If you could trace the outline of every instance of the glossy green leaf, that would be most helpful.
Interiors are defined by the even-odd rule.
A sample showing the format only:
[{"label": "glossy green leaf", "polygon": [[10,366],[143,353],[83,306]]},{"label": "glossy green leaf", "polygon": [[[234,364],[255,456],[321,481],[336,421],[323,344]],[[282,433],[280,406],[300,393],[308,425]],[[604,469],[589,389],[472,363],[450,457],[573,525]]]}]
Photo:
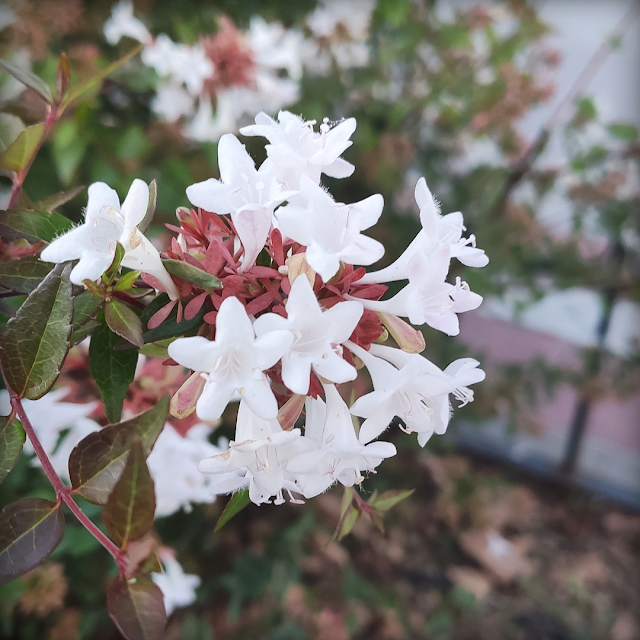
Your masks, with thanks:
[{"label": "glossy green leaf", "polygon": [[102,322],[92,319],[76,329],[73,329],[69,339],[71,346],[79,344],[92,335],[102,326]]},{"label": "glossy green leaf", "polygon": [[85,291],[74,297],[73,328],[75,330],[82,326],[91,319],[95,318],[103,303],[103,298],[94,295],[89,291]]},{"label": "glossy green leaf", "polygon": [[165,396],[149,410],[123,422],[107,427],[85,437],[74,449],[69,458],[69,472],[71,483],[75,493],[96,504],[104,504],[120,476],[124,467],[134,439],[140,437],[146,456],[150,452],[165,423],[169,406],[169,397]]},{"label": "glossy green leaf", "polygon": [[84,186],[79,186],[67,191],[56,193],[34,204],[36,209],[42,211],[52,212],[73,199],[78,195],[84,191]]},{"label": "glossy green leaf", "polygon": [[138,229],[143,233],[147,230],[153,219],[157,205],[157,182],[154,178],[149,184],[149,201],[146,213],[143,219],[138,226]]},{"label": "glossy green leaf", "polygon": [[54,503],[44,499],[31,497],[19,500],[8,505],[0,512],[0,585],[24,574],[45,560],[61,541],[64,533],[64,519],[61,508],[61,503]]},{"label": "glossy green leaf", "polygon": [[409,490],[392,490],[386,491],[370,500],[369,503],[381,511],[385,511],[390,509],[413,494],[415,489]]},{"label": "glossy green leaf", "polygon": [[126,291],[132,288],[140,276],[140,271],[129,271],[120,277],[117,283],[113,288],[117,291]]},{"label": "glossy green leaf", "polygon": [[150,579],[140,576],[129,579],[119,575],[107,590],[107,607],[109,614],[119,631],[126,640],[158,640],[163,637],[167,619],[162,592]]},{"label": "glossy green leaf", "polygon": [[102,513],[102,519],[110,538],[123,549],[127,548],[128,543],[139,539],[149,532],[153,526],[156,505],[155,498],[154,483],[146,463],[146,454],[140,438],[136,438],[133,443],[124,468],[118,480],[108,498]]},{"label": "glossy green leaf", "polygon": [[1,483],[11,470],[21,455],[26,436],[23,428],[19,420],[5,416],[0,417],[0,481]]},{"label": "glossy green leaf", "polygon": [[54,265],[40,261],[37,257],[31,256],[27,256],[19,259],[4,262],[0,262],[0,286],[19,293],[29,294],[38,286],[51,271]]},{"label": "glossy green leaf", "polygon": [[123,302],[115,298],[108,301],[105,306],[105,319],[110,329],[115,333],[138,347],[144,346],[142,326],[139,318],[137,314]]},{"label": "glossy green leaf", "polygon": [[[183,318],[179,324],[177,321],[177,310],[175,305],[168,317],[163,321],[161,325],[153,329],[146,329],[143,335],[145,343],[154,342],[177,336],[187,336],[191,331],[195,332],[202,322],[205,311],[203,307],[195,317],[190,320]],[[161,294],[149,303],[141,315],[141,320],[145,329],[149,320],[157,311],[169,302],[169,297],[165,294]]]},{"label": "glossy green leaf", "polygon": [[165,268],[169,273],[189,282],[201,288],[206,289],[220,288],[221,284],[219,279],[203,270],[188,263],[180,260],[168,259],[163,259],[162,262]]},{"label": "glossy green leaf", "polygon": [[122,57],[98,72],[95,75],[71,89],[61,104],[61,110],[65,109],[75,100],[79,98],[88,92],[98,87],[105,78],[125,64],[133,57],[142,50],[142,45],[138,45]]},{"label": "glossy green leaf", "polygon": [[61,214],[44,211],[11,210],[7,211],[0,211],[0,237],[10,240],[18,238],[25,238],[30,241],[43,240],[50,242],[60,235],[73,228],[73,222]]},{"label": "glossy green leaf", "polygon": [[222,513],[215,524],[214,532],[219,531],[223,526],[250,503],[249,493],[249,489],[245,488],[233,494]]},{"label": "glossy green leaf", "polygon": [[57,378],[68,350],[73,308],[72,287],[68,277],[72,266],[67,263],[55,266],[38,287],[34,289],[15,315],[7,324],[4,334],[0,355],[7,383],[21,397],[26,397],[33,400],[42,397],[51,387]]},{"label": "glossy green leaf", "polygon": [[24,130],[25,126],[21,119],[13,114],[5,113],[0,113],[0,152],[2,152],[14,142],[22,131]]},{"label": "glossy green leaf", "polygon": [[18,136],[5,150],[0,157],[0,168],[19,173],[27,166],[36,152],[45,134],[45,127],[43,123],[39,123],[25,128]]},{"label": "glossy green leaf", "polygon": [[110,422],[116,422],[120,420],[123,402],[130,384],[133,380],[138,357],[137,351],[132,349],[126,350],[113,350],[119,340],[119,336],[111,331],[105,323],[92,336],[89,349],[89,357],[91,373],[100,391],[104,404],[107,417]]},{"label": "glossy green leaf", "polygon": [[46,101],[50,104],[53,104],[53,97],[50,88],[46,82],[28,70],[14,63],[4,59],[0,59],[0,67],[4,69],[19,81],[36,92]]}]

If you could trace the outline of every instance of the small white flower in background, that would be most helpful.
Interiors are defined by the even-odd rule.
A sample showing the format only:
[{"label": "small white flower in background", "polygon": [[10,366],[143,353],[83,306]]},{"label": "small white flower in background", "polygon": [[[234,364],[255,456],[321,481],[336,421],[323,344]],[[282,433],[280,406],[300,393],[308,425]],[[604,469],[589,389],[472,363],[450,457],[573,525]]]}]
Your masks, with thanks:
[{"label": "small white flower in background", "polygon": [[203,456],[211,456],[221,453],[221,449],[210,443],[208,437],[212,429],[210,425],[200,424],[192,426],[184,436],[180,435],[171,424],[167,422],[147,459],[149,470],[154,480],[156,497],[156,518],[170,515],[183,508],[189,512],[192,503],[209,503],[215,501],[215,496],[211,493],[211,478],[197,471],[197,465]]},{"label": "small white flower in background", "polygon": [[113,7],[110,17],[105,23],[103,27],[103,32],[107,41],[114,46],[124,37],[129,37],[143,43],[148,43],[152,41],[152,36],[142,22],[138,19],[134,17],[134,10],[132,2],[127,0],[122,0]]},{"label": "small white flower in background", "polygon": [[174,555],[173,550],[165,550],[161,549],[159,554],[164,570],[162,573],[152,573],[151,577],[154,583],[159,587],[163,594],[166,613],[170,615],[175,609],[187,606],[193,603],[196,598],[196,590],[202,581],[199,576],[192,574],[186,574]]},{"label": "small white flower in background", "polygon": [[256,414],[265,419],[275,418],[279,409],[268,380],[262,371],[273,366],[293,343],[293,335],[287,331],[273,331],[256,339],[252,324],[242,303],[236,297],[229,297],[223,301],[216,319],[216,338],[213,342],[201,337],[178,338],[168,346],[169,356],[180,364],[193,370],[206,373],[206,383],[196,406],[197,414],[202,420],[213,421],[219,419],[229,401],[243,399]]},{"label": "small white flower in background", "polygon": [[152,100],[151,105],[154,113],[170,123],[176,122],[183,117],[193,115],[195,107],[193,98],[181,83],[170,80],[159,83],[156,90],[156,94]]},{"label": "small white flower in background", "polygon": [[353,143],[349,139],[356,127],[355,118],[349,118],[332,127],[325,123],[321,127],[321,132],[316,132],[313,128],[314,122],[306,122],[300,117],[282,110],[278,115],[278,122],[263,112],[255,116],[255,124],[241,128],[240,133],[244,135],[266,137],[270,144],[266,146],[268,159],[280,170],[280,174],[288,189],[298,190],[302,176],[308,176],[315,184],[319,184],[321,173],[336,178],[346,178],[354,172],[354,166],[341,158],[341,154]]},{"label": "small white flower in background", "polygon": [[300,193],[290,198],[288,206],[278,209],[276,216],[280,230],[288,237],[307,247],[306,261],[322,278],[325,283],[336,274],[340,267],[340,262],[357,265],[369,265],[379,260],[384,254],[384,247],[380,242],[360,233],[374,225],[378,221],[383,209],[383,198],[379,193],[354,204],[336,203],[329,194],[305,175],[300,179]]},{"label": "small white flower in background", "polygon": [[93,183],[88,190],[88,200],[84,223],[52,241],[40,254],[40,259],[46,262],[59,263],[79,259],[78,263],[71,272],[70,280],[75,284],[81,285],[84,279],[97,280],[113,262],[117,243],[121,243],[125,250],[122,266],[150,274],[161,283],[171,298],[178,298],[177,288],[163,265],[158,252],[152,244],[136,227],[145,217],[149,203],[149,187],[143,180],[135,179],[132,184],[125,200],[121,206],[116,192],[103,182]]},{"label": "small white flower in background", "polygon": [[286,386],[296,394],[306,395],[309,389],[311,368],[318,375],[331,382],[342,383],[356,378],[357,372],[355,368],[343,359],[340,352],[336,353],[339,345],[348,340],[362,315],[363,307],[359,302],[342,302],[325,311],[322,310],[306,276],[302,274],[296,278],[286,304],[287,318],[271,313],[260,316],[254,323],[254,330],[258,336],[277,330],[288,330],[296,337],[289,350],[282,356],[282,379]]}]

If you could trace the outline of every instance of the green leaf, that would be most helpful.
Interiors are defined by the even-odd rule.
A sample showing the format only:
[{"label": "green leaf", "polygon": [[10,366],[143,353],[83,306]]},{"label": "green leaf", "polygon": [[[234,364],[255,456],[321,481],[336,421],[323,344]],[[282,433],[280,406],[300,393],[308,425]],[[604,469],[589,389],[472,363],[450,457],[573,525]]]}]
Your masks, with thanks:
[{"label": "green leaf", "polygon": [[37,257],[31,256],[27,256],[22,258],[5,262],[0,262],[0,286],[19,293],[29,294],[40,284],[53,268],[53,264],[40,261]]},{"label": "green leaf", "polygon": [[64,533],[64,519],[61,508],[61,503],[54,503],[44,499],[31,497],[19,500],[8,505],[0,512],[0,585],[8,582],[32,569],[46,559],[61,541]]},{"label": "green leaf", "polygon": [[154,178],[149,184],[149,201],[146,213],[142,221],[138,226],[138,229],[143,233],[147,230],[154,216],[157,205],[157,182]]},{"label": "green leaf", "polygon": [[117,283],[113,288],[116,291],[126,291],[132,288],[140,276],[140,271],[130,271],[120,277]]},{"label": "green leaf", "polygon": [[7,147],[0,157],[0,168],[19,173],[28,165],[39,146],[45,134],[45,128],[44,123],[39,123],[25,128],[19,135],[14,142]]},{"label": "green leaf", "polygon": [[0,66],[4,69],[19,81],[39,94],[44,100],[50,104],[54,102],[50,87],[48,86],[46,82],[34,74],[30,71],[19,66],[14,63],[4,59],[0,59]]},{"label": "green leaf", "polygon": [[93,335],[102,324],[100,321],[91,319],[77,329],[73,329],[69,339],[71,345],[74,346],[81,343],[89,336]]},{"label": "green leaf", "polygon": [[162,262],[164,266],[169,273],[189,282],[201,288],[205,289],[220,288],[221,284],[219,279],[203,270],[188,263],[180,260],[168,259],[163,259]]},{"label": "green leaf", "polygon": [[84,191],[85,186],[79,186],[64,192],[59,192],[48,197],[36,203],[35,204],[35,208],[42,211],[52,212],[73,199],[78,195]]},{"label": "green leaf", "polygon": [[142,50],[142,43],[134,48],[122,57],[98,72],[97,74],[76,86],[69,92],[64,100],[61,104],[61,111],[64,111],[72,102],[91,90],[97,87],[105,78],[128,62],[133,57]]},{"label": "green leaf", "polygon": [[[183,318],[179,324],[177,321],[177,309],[175,305],[170,314],[161,325],[153,329],[146,329],[143,335],[145,343],[155,342],[176,336],[184,336],[188,335],[190,331],[195,330],[201,325],[205,311],[203,307],[195,317],[190,320]],[[144,310],[141,316],[141,320],[145,329],[149,320],[155,313],[170,301],[169,297],[165,294],[161,294],[151,301]]]},{"label": "green leaf", "polygon": [[109,283],[112,281],[119,269],[122,261],[125,255],[125,250],[123,246],[120,242],[117,242],[113,260],[111,264],[107,269],[104,274],[103,281]]},{"label": "green leaf", "polygon": [[140,438],[146,455],[149,454],[164,426],[169,409],[169,397],[165,396],[150,409],[126,421],[110,426],[88,435],[73,450],[69,458],[69,475],[74,492],[97,504],[104,504],[120,476],[124,467],[133,442],[136,437]]},{"label": "green leaf", "polygon": [[250,503],[249,493],[249,489],[245,488],[235,493],[227,503],[215,526],[214,531],[215,532],[219,531],[226,523]]},{"label": "green leaf", "polygon": [[112,331],[138,347],[144,346],[142,327],[140,320],[137,314],[124,303],[114,298],[108,301],[105,306],[105,319],[109,327]]},{"label": "green leaf", "polygon": [[62,100],[66,93],[70,84],[71,72],[68,60],[66,53],[62,52],[59,58],[56,73],[56,96],[58,102]]},{"label": "green leaf", "polygon": [[0,152],[2,152],[14,142],[22,131],[25,129],[25,125],[20,118],[12,114],[6,113],[0,113]]},{"label": "green leaf", "polygon": [[120,420],[123,402],[129,387],[134,378],[138,355],[137,350],[113,350],[119,339],[118,335],[112,332],[105,323],[92,336],[89,349],[90,371],[100,391],[105,407],[105,412],[110,422],[116,422]]},{"label": "green leaf", "polygon": [[84,291],[74,298],[73,329],[75,331],[96,316],[103,303],[103,298],[94,295],[89,291]]},{"label": "green leaf", "polygon": [[60,235],[73,228],[73,222],[61,214],[42,211],[14,210],[0,211],[0,237],[10,240],[23,237],[30,241],[43,240],[50,242]]},{"label": "green leaf", "polygon": [[128,543],[139,539],[152,529],[156,504],[155,500],[154,483],[146,463],[146,454],[140,438],[136,438],[133,443],[124,468],[116,484],[110,494],[102,513],[102,519],[110,538],[123,549],[127,548]]},{"label": "green leaf", "polygon": [[338,535],[338,540],[342,540],[344,538],[350,533],[357,521],[360,516],[360,512],[352,505],[349,505],[347,511],[341,521],[340,527]]},{"label": "green leaf", "polygon": [[632,124],[619,123],[615,123],[608,126],[609,133],[616,138],[629,143],[634,142],[638,137],[638,127]]},{"label": "green leaf", "polygon": [[392,490],[386,491],[370,500],[369,503],[381,511],[385,511],[390,509],[413,494],[415,489],[409,490]]},{"label": "green leaf", "polygon": [[56,380],[68,350],[73,308],[72,287],[68,277],[72,266],[67,263],[55,266],[37,288],[33,290],[14,317],[8,321],[4,334],[0,355],[7,383],[20,397],[26,397],[33,400],[40,398],[49,390]]},{"label": "green leaf", "polygon": [[21,424],[16,418],[9,419],[8,415],[7,417],[0,417],[0,481],[1,483],[11,470],[19,458],[22,451],[26,436]]},{"label": "green leaf", "polygon": [[149,579],[141,576],[129,579],[121,575],[116,578],[107,591],[107,608],[110,616],[121,634],[128,640],[157,640],[163,637],[167,619],[162,591]]}]

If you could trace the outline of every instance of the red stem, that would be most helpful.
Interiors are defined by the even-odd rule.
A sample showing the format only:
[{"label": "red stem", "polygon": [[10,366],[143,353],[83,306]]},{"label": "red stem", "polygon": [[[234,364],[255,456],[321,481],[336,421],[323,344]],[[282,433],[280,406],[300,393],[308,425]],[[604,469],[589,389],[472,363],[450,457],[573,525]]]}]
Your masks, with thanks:
[{"label": "red stem", "polygon": [[63,501],[78,520],[111,555],[117,564],[121,573],[125,574],[127,563],[125,553],[118,547],[89,519],[71,497],[71,489],[62,482],[54,469],[46,452],[42,446],[32,425],[25,412],[19,397],[8,387],[11,398],[12,407],[19,417],[23,427],[32,445],[46,475],[55,491],[57,498]]}]

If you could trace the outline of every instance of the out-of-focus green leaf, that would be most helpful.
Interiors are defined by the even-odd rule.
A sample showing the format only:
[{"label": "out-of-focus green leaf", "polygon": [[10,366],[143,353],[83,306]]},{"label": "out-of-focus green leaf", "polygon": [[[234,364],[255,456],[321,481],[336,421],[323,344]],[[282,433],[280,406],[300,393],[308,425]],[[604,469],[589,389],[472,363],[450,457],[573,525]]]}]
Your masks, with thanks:
[{"label": "out-of-focus green leaf", "polygon": [[80,130],[79,122],[74,119],[68,119],[62,121],[57,127],[51,141],[50,147],[53,154],[53,168],[64,186],[71,186],[76,172],[82,163],[86,150],[86,141]]},{"label": "out-of-focus green leaf", "polygon": [[42,282],[32,292],[13,318],[7,324],[4,334],[0,356],[7,382],[19,396],[34,399],[42,397],[51,387],[57,378],[68,350],[73,308],[72,287],[68,277],[72,266],[68,263],[55,266]]},{"label": "out-of-focus green leaf", "polygon": [[21,455],[26,436],[21,424],[17,419],[2,416],[0,419],[0,481],[1,483],[11,470]]},{"label": "out-of-focus green leaf", "polygon": [[78,195],[84,191],[85,186],[78,186],[67,191],[56,193],[36,203],[35,204],[35,209],[43,211],[52,212],[73,199]]},{"label": "out-of-focus green leaf", "polygon": [[47,558],[60,542],[64,533],[64,519],[61,508],[61,503],[54,503],[41,498],[25,498],[7,505],[0,513],[0,584],[3,584],[29,571]]},{"label": "out-of-focus green leaf", "polygon": [[634,142],[638,137],[638,127],[632,124],[626,123],[613,123],[608,126],[609,133],[616,138],[629,143]]},{"label": "out-of-focus green leaf", "polygon": [[23,237],[30,241],[43,240],[50,242],[58,236],[68,231],[74,226],[72,221],[60,214],[43,211],[13,210],[0,211],[0,237],[10,240]]},{"label": "out-of-focus green leaf", "polygon": [[142,50],[142,43],[134,48],[122,57],[117,60],[100,71],[95,75],[71,89],[61,104],[61,109],[64,110],[75,100],[79,98],[84,94],[98,86],[105,78],[125,64]]},{"label": "out-of-focus green leaf", "polygon": [[381,511],[385,511],[390,509],[413,494],[415,489],[409,490],[390,490],[382,493],[369,501],[370,504]]},{"label": "out-of-focus green leaf", "polygon": [[6,113],[0,113],[0,152],[2,152],[14,142],[22,131],[25,129],[25,125],[20,118],[12,114]]},{"label": "out-of-focus green leaf", "polygon": [[155,500],[154,483],[146,463],[146,454],[140,438],[136,438],[133,443],[124,468],[118,480],[110,494],[102,513],[102,518],[110,538],[123,549],[127,548],[128,543],[139,539],[147,533],[153,526],[156,505]]},{"label": "out-of-focus green leaf", "polygon": [[19,81],[39,94],[48,104],[53,104],[53,97],[50,88],[45,81],[34,74],[30,71],[19,66],[14,63],[4,59],[0,59],[0,66],[4,69]]},{"label": "out-of-focus green leaf", "polygon": [[27,256],[19,259],[0,263],[0,286],[4,287],[19,293],[29,294],[37,287],[52,270],[53,264],[40,261],[37,257]]},{"label": "out-of-focus green leaf", "polygon": [[136,313],[121,301],[114,298],[108,301],[105,306],[105,319],[109,327],[112,331],[138,347],[144,346],[142,327],[140,320]]},{"label": "out-of-focus green leaf", "polygon": [[61,101],[64,97],[70,84],[71,72],[67,56],[63,51],[59,57],[56,73],[56,93],[57,101]]},{"label": "out-of-focus green leaf", "polygon": [[235,493],[227,503],[215,526],[214,531],[215,532],[219,531],[226,523],[250,503],[249,493],[249,489],[247,488]]},{"label": "out-of-focus green leaf", "polygon": [[108,427],[88,435],[73,450],[69,458],[69,475],[74,492],[97,504],[104,504],[122,472],[134,439],[140,437],[146,456],[150,452],[165,423],[168,411],[169,397],[165,396],[150,409],[128,420]]},{"label": "out-of-focus green leaf", "polygon": [[45,127],[43,123],[39,123],[25,128],[18,136],[5,150],[0,157],[0,168],[19,173],[28,165],[36,151],[44,136],[45,131]]},{"label": "out-of-focus green leaf", "polygon": [[107,592],[107,606],[109,614],[121,634],[128,640],[159,640],[163,636],[166,625],[166,614],[163,595],[160,589],[148,578],[139,576],[129,579],[119,575],[110,586]]},{"label": "out-of-focus green leaf", "polygon": [[110,422],[116,422],[120,420],[123,402],[130,384],[133,380],[138,357],[138,351],[132,349],[126,350],[113,350],[119,340],[119,336],[111,331],[105,323],[92,336],[89,349],[90,371],[100,391],[104,403],[106,415]]},{"label": "out-of-focus green leaf", "polygon": [[206,289],[220,288],[221,284],[219,279],[203,270],[188,263],[180,260],[168,259],[163,259],[162,262],[168,272],[201,288]]}]

